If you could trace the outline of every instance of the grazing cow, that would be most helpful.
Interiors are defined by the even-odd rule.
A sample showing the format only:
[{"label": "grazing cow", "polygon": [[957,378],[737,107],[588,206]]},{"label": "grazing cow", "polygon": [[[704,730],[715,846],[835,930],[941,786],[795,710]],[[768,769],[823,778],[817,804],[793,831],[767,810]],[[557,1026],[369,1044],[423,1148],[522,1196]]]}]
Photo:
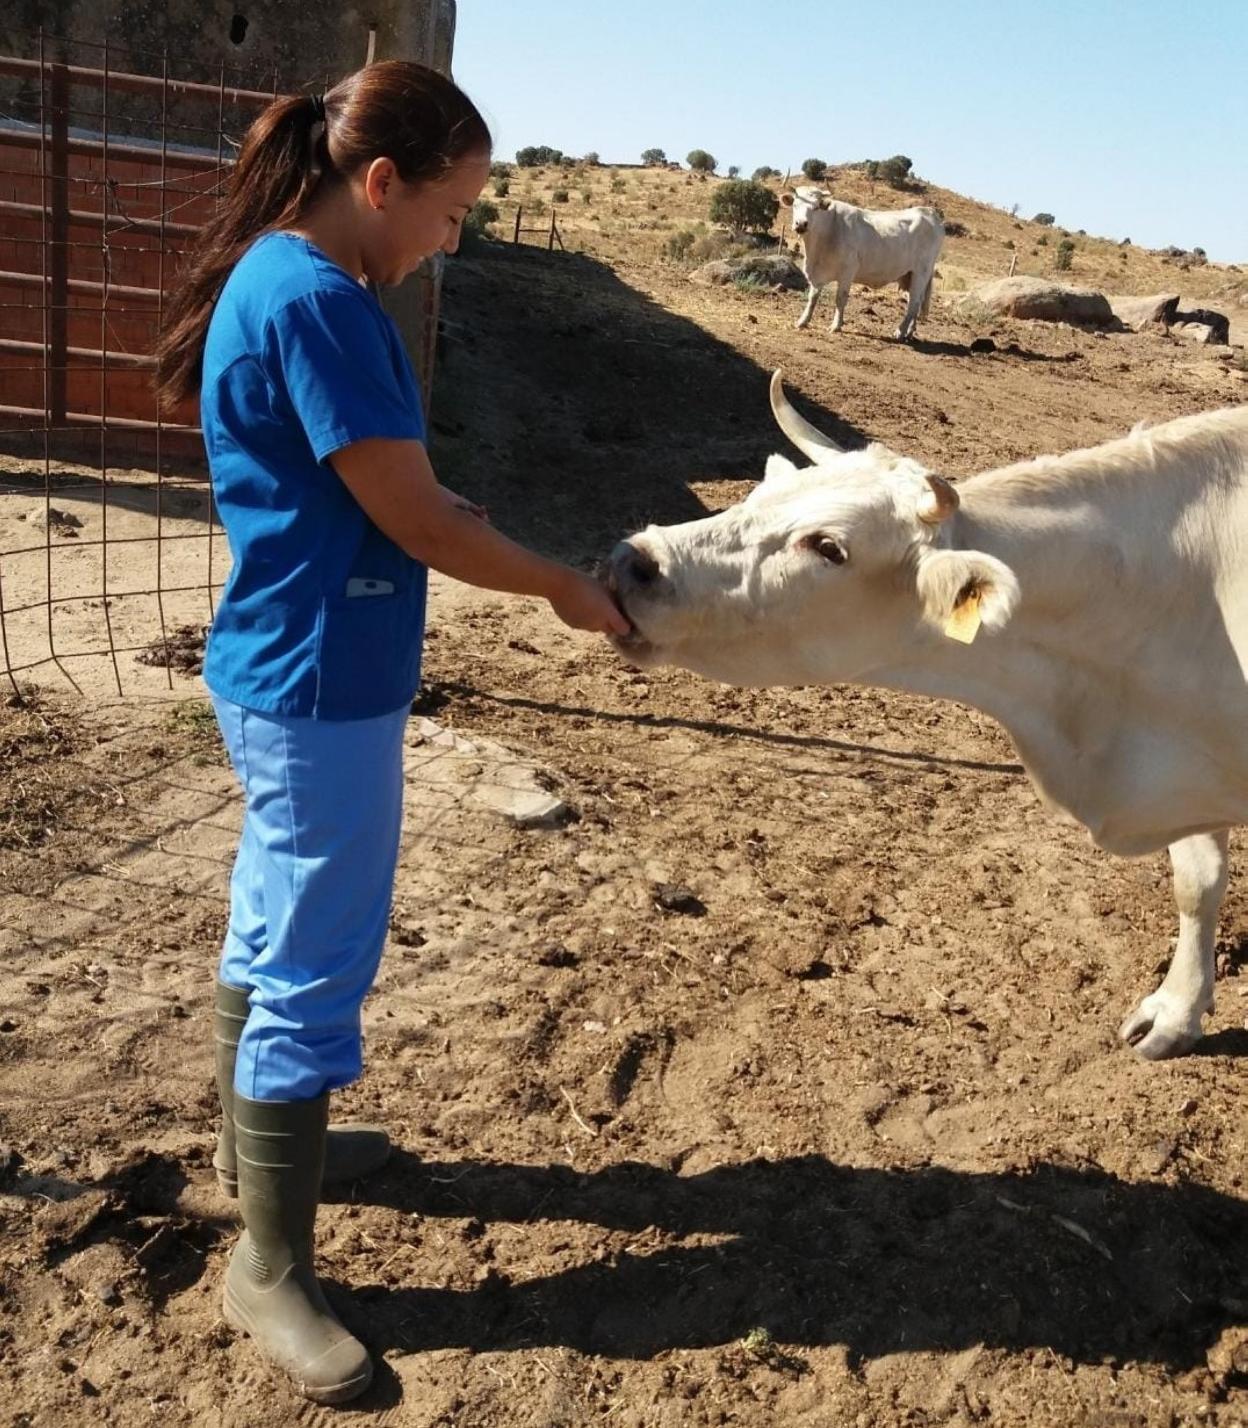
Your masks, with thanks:
[{"label": "grazing cow", "polygon": [[1214,994],[1214,930],[1227,879],[1228,829],[1248,818],[1248,406],[1185,417],[1089,449],[1007,466],[953,485],[879,443],[844,452],[789,405],[777,372],[772,380],[772,407],[781,429],[815,465],[800,470],[778,454],[769,458],[763,482],[740,505],[697,522],[647,529],[615,548],[605,575],[634,630],[616,643],[630,663],[680,665],[725,682],[756,686],[852,681],[951,699],[985,710],[1008,730],[1041,797],[1081,821],[1101,848],[1130,857],[1169,847],[1179,919],[1178,944],[1164,981],[1123,1022],[1120,1035],[1147,1059],[1182,1054],[1198,1040]]},{"label": "grazing cow", "polygon": [[810,285],[806,306],[796,325],[798,329],[808,326],[824,284],[837,282],[836,311],[829,330],[839,332],[852,285],[858,283],[875,289],[895,282],[908,293],[908,306],[895,335],[899,341],[911,338],[917,317],[928,313],[934,270],[944,239],[943,221],[933,208],[918,207],[895,210],[866,210],[835,199],[823,188],[805,186],[781,195],[781,202],[792,210],[794,232],[803,238],[806,276]]}]

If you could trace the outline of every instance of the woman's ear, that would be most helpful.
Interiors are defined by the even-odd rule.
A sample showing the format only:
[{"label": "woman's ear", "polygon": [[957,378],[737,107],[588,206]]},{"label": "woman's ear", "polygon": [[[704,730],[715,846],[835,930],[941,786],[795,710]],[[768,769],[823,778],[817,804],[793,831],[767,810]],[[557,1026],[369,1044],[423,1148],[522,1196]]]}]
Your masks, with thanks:
[{"label": "woman's ear", "polygon": [[397,171],[392,159],[380,157],[372,161],[365,172],[364,191],[369,207],[375,211],[382,211],[397,176]]}]

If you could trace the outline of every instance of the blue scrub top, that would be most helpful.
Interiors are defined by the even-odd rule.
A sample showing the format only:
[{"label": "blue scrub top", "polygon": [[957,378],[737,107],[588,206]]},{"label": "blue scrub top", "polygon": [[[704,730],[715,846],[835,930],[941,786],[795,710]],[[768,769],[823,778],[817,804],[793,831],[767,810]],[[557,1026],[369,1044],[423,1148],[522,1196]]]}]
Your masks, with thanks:
[{"label": "blue scrub top", "polygon": [[337,450],[365,438],[425,439],[420,393],[398,331],[371,293],[303,237],[278,232],[261,236],[237,263],[220,294],[206,335],[201,402],[201,421],[217,504],[234,559],[208,641],[203,677],[213,693],[248,708],[277,715],[337,720],[369,718],[396,710],[412,698],[418,687],[428,571],[375,527],[326,459]]}]

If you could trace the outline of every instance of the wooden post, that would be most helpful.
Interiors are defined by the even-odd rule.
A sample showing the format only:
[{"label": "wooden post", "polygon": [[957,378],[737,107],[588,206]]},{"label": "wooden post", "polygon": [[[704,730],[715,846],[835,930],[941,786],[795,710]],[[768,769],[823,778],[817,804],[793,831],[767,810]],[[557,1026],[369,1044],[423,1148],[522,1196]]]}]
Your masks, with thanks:
[{"label": "wooden post", "polygon": [[50,77],[50,155],[45,148],[43,155],[43,185],[50,190],[50,253],[47,259],[50,269],[47,346],[45,357],[48,385],[45,401],[49,425],[60,426],[65,423],[67,403],[67,317],[69,256],[68,217],[69,213],[68,162],[69,77],[67,67],[60,62],[49,65]]},{"label": "wooden post", "polygon": [[1016,253],[1011,256],[1011,258],[1008,276],[1012,278],[1015,274],[1017,260],[1017,255]]},{"label": "wooden post", "polygon": [[548,237],[548,252],[553,251],[556,229],[555,213],[552,205],[550,224],[550,229]]},{"label": "wooden post", "polygon": [[513,242],[518,244],[520,238],[522,211],[522,205],[517,205],[513,238]]}]

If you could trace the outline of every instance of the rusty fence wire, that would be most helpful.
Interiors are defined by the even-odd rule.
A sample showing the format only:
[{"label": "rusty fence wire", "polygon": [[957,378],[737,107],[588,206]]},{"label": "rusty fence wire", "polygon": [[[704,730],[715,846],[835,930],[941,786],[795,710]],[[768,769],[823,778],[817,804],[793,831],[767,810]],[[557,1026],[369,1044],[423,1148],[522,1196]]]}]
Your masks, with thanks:
[{"label": "rusty fence wire", "polygon": [[242,134],[256,112],[277,93],[277,83],[244,85],[223,67],[212,79],[179,77],[167,55],[139,57],[152,73],[122,72],[110,66],[109,47],[41,37],[31,56],[0,56],[0,678],[19,696],[23,679],[116,693],[173,683],[173,669],[193,665],[228,566],[228,549],[213,509],[194,408],[163,417],[151,387],[153,342],[179,258],[220,197]]}]

